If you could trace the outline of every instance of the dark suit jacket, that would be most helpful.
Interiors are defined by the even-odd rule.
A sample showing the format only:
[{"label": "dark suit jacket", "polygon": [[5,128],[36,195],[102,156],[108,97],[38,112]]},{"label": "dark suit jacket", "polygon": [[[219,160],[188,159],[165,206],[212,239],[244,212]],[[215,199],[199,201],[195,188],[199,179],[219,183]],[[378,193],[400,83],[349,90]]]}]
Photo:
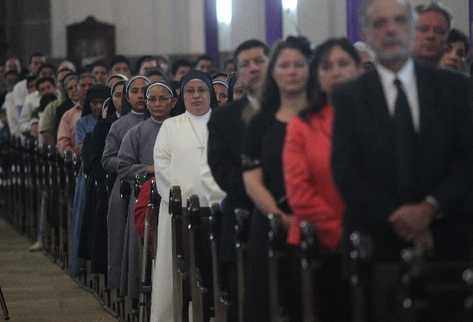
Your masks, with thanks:
[{"label": "dark suit jacket", "polygon": [[392,119],[389,113],[378,73],[374,70],[339,88],[333,95],[333,104],[336,110],[334,125],[332,165],[336,183],[346,203],[346,211],[344,227],[346,237],[355,229],[370,234],[375,241],[375,258],[391,260],[399,258],[399,251],[406,246],[395,234],[387,220],[391,213],[406,202],[419,202],[429,195],[433,196],[439,202],[444,218],[432,224],[436,255],[443,258],[464,256],[467,250],[465,224],[468,219],[464,213],[468,193],[471,189],[473,180],[473,120],[467,80],[460,75],[445,71],[431,69],[415,65],[420,109],[420,129],[418,150],[416,156],[416,186],[409,201],[401,199],[397,190],[398,185],[395,144],[392,129]]},{"label": "dark suit jacket", "polygon": [[242,143],[246,129],[246,125],[242,118],[242,114],[249,102],[245,96],[243,99],[230,103],[225,106],[215,109],[212,113],[208,125],[209,132],[208,151],[208,161],[212,174],[220,188],[227,193],[223,208],[224,216],[222,223],[222,256],[224,260],[232,260],[234,257],[234,227],[235,223],[234,210],[236,208],[252,209],[252,204],[247,196],[242,178],[241,155]]}]

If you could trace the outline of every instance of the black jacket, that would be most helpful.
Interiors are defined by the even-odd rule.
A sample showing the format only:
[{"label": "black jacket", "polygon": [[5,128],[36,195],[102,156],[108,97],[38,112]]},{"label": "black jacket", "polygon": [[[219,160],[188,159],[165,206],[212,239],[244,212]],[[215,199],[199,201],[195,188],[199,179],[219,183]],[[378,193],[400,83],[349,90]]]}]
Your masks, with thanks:
[{"label": "black jacket", "polygon": [[[333,94],[333,104],[336,110],[334,123],[332,164],[335,181],[346,203],[346,212],[344,222],[344,235],[348,236],[352,231],[357,230],[370,234],[375,244],[375,257],[382,259],[398,259],[400,250],[407,245],[401,241],[393,231],[387,220],[391,213],[407,201],[401,198],[398,191],[396,156],[393,130],[380,78],[376,69],[341,87]],[[445,218],[432,224],[436,256],[458,258],[467,252],[465,225],[469,220],[464,211],[473,180],[473,122],[472,111],[467,80],[460,75],[445,71],[432,69],[415,65],[420,111],[420,129],[418,150],[416,154],[416,185],[412,192],[414,202],[420,202],[427,196],[432,195],[438,202]]]},{"label": "black jacket", "polygon": [[222,255],[224,260],[232,260],[234,256],[234,228],[235,222],[234,209],[239,208],[252,210],[252,203],[246,194],[242,177],[241,154],[242,145],[246,130],[246,124],[242,119],[242,113],[249,103],[248,99],[245,96],[243,99],[232,102],[222,107],[216,108],[212,113],[208,125],[209,132],[208,151],[208,161],[212,174],[220,188],[227,193],[223,208],[224,216],[222,223]]}]

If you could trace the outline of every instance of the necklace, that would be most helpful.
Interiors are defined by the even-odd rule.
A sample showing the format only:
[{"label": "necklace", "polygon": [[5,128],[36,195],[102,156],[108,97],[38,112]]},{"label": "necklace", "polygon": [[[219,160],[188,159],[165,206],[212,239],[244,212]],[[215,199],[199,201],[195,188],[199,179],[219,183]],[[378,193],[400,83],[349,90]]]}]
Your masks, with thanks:
[{"label": "necklace", "polygon": [[189,123],[194,134],[196,140],[199,146],[196,148],[201,151],[201,156],[203,155],[205,148],[205,146],[203,140],[201,140],[194,126],[192,121],[191,121],[190,117],[187,117],[187,119]]}]

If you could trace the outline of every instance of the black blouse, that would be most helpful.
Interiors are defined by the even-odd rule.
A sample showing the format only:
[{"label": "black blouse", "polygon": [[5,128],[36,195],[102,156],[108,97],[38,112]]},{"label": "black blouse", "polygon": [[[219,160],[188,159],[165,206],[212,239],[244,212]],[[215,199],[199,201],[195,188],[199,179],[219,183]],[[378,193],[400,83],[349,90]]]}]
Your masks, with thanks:
[{"label": "black blouse", "polygon": [[265,185],[277,202],[279,207],[284,211],[288,211],[286,203],[286,197],[282,160],[282,156],[287,124],[276,119],[275,115],[272,113],[261,112],[254,117],[250,122],[245,140],[244,141],[242,155],[242,163],[244,171],[255,169],[261,167],[263,171],[263,180]]}]

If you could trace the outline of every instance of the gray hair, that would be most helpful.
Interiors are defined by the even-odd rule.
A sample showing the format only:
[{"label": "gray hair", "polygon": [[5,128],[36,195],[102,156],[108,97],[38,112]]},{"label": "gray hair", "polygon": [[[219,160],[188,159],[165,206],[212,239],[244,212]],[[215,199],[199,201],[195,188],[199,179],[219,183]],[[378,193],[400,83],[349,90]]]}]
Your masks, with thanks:
[{"label": "gray hair", "polygon": [[415,10],[418,16],[419,15],[429,12],[435,12],[440,14],[444,17],[447,22],[449,30],[451,28],[453,19],[451,14],[448,8],[441,3],[437,1],[431,1],[430,3],[426,4],[422,4],[415,7]]},{"label": "gray hair", "polygon": [[[377,0],[363,0],[360,6],[358,18],[359,18],[359,27],[361,32],[365,31],[369,26],[368,9],[371,4]],[[415,25],[416,17],[417,17],[416,12],[413,7],[409,0],[396,0],[398,1],[405,6],[408,13],[408,17],[411,24],[413,26]]]},{"label": "gray hair", "polygon": [[376,60],[376,56],[375,53],[371,47],[366,43],[362,41],[358,41],[352,45],[360,52],[366,53],[371,61],[375,61]]}]

